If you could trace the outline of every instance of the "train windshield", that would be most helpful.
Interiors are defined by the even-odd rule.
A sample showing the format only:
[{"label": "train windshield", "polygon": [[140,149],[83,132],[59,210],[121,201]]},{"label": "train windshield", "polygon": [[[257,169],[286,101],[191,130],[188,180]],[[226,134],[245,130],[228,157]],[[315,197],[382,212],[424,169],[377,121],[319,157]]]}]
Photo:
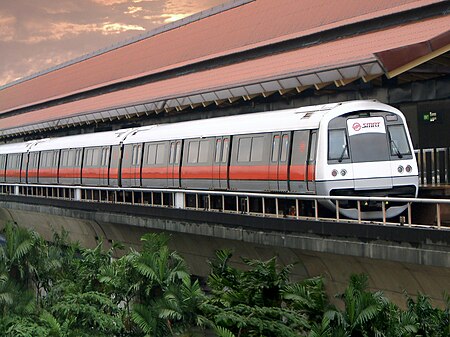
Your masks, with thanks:
[{"label": "train windshield", "polygon": [[388,128],[391,155],[400,157],[400,158],[404,155],[411,155],[411,150],[409,146],[408,141],[405,130],[403,125],[389,125]]},{"label": "train windshield", "polygon": [[349,118],[345,120],[341,119],[337,119],[333,126],[329,131],[328,136],[328,160],[340,162],[346,162],[350,161],[354,163],[365,162],[388,161],[392,159],[402,158],[406,155],[411,155],[411,150],[405,129],[402,124],[397,124],[387,125],[383,116],[373,116],[373,117]]},{"label": "train windshield", "polygon": [[345,129],[340,129],[336,130],[329,130],[329,142],[328,147],[329,151],[328,156],[329,160],[338,160],[340,163],[344,159],[348,159],[349,157],[347,139]]}]

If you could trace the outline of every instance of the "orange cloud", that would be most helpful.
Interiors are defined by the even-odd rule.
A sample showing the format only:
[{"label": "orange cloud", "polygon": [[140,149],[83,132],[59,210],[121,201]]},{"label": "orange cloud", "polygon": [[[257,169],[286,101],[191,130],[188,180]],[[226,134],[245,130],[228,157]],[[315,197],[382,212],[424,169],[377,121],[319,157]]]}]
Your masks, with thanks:
[{"label": "orange cloud", "polygon": [[101,5],[108,6],[118,4],[126,3],[129,1],[127,0],[91,0],[94,2]]},{"label": "orange cloud", "polygon": [[124,12],[124,14],[130,14],[132,15],[139,12],[143,10],[143,8],[142,7],[130,6],[129,6],[127,11]]},{"label": "orange cloud", "polygon": [[4,15],[0,13],[0,41],[4,41],[4,42],[8,41],[12,41],[15,35],[15,30],[14,26],[16,22],[16,18],[12,16],[6,15]]},{"label": "orange cloud", "polygon": [[138,25],[131,25],[119,23],[107,22],[96,24],[79,24],[68,22],[57,22],[59,23],[54,23],[47,27],[40,27],[34,31],[39,33],[30,36],[26,39],[20,42],[34,44],[49,40],[61,40],[69,36],[77,36],[86,33],[101,33],[102,35],[117,34],[128,31],[142,31],[146,29]]}]

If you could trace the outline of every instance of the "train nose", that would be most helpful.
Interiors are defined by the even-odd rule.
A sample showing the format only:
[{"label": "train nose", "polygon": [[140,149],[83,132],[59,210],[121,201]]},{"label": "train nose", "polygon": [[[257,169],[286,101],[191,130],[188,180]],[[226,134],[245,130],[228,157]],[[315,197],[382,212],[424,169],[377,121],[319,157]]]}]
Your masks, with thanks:
[{"label": "train nose", "polygon": [[388,189],[393,187],[393,183],[390,165],[386,165],[386,162],[374,162],[370,163],[353,163],[354,181],[354,186],[355,190],[378,189]]}]

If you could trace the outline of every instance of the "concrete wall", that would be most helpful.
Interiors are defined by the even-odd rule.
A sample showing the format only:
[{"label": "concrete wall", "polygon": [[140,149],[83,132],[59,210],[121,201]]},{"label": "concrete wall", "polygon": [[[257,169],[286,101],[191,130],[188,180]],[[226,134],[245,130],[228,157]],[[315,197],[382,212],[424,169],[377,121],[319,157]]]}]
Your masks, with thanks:
[{"label": "concrete wall", "polygon": [[[267,233],[216,225],[150,218],[139,216],[98,212],[89,212],[52,207],[0,202],[0,226],[7,221],[14,221],[22,226],[35,229],[47,239],[51,241],[53,231],[67,230],[71,240],[78,241],[88,247],[95,247],[98,238],[103,238],[107,246],[112,240],[123,242],[128,247],[138,248],[140,236],[148,232],[167,232],[171,234],[170,248],[177,250],[186,260],[193,274],[203,276],[209,273],[207,260],[213,257],[216,249],[231,249],[234,253],[233,264],[244,265],[239,257],[266,260],[277,254],[280,264],[296,263],[293,272],[293,278],[298,279],[321,275],[325,277],[327,290],[331,298],[346,287],[351,273],[365,273],[369,275],[370,287],[382,291],[399,305],[405,306],[404,291],[412,295],[420,291],[430,296],[435,303],[442,305],[442,291],[450,292],[450,263],[446,266],[432,266],[437,260],[437,253],[430,250],[395,245],[387,242],[367,243],[342,239],[282,233]],[[444,248],[439,254],[439,259],[450,259],[450,252]],[[408,262],[411,256],[421,255],[421,264]],[[385,251],[385,255],[378,258],[370,258],[369,256],[381,250]],[[393,253],[397,261],[391,261]]]}]

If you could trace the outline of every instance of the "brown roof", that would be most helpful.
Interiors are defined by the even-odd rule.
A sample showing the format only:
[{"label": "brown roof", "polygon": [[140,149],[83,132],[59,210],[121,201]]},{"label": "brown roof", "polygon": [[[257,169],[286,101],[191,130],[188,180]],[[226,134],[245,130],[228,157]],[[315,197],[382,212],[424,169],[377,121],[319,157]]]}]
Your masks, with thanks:
[{"label": "brown roof", "polygon": [[171,99],[178,99],[179,103],[186,97],[215,92],[215,97],[220,98],[220,92],[226,90],[232,97],[234,88],[245,86],[257,94],[268,90],[266,86],[275,80],[279,82],[288,78],[296,80],[290,85],[294,87],[377,74],[386,73],[413,60],[450,45],[450,16],[444,16],[338,40],[305,48],[221,67],[160,81],[52,107],[2,119],[1,124],[2,129],[9,129],[31,124],[116,108],[151,102],[166,102]]},{"label": "brown roof", "polygon": [[106,85],[171,69],[220,56],[226,55],[285,40],[300,37],[330,29],[432,4],[444,0],[375,0],[371,1],[351,0],[332,1],[328,0],[257,0],[235,8],[202,19],[128,45],[16,84],[0,90],[0,114],[9,111]]}]

